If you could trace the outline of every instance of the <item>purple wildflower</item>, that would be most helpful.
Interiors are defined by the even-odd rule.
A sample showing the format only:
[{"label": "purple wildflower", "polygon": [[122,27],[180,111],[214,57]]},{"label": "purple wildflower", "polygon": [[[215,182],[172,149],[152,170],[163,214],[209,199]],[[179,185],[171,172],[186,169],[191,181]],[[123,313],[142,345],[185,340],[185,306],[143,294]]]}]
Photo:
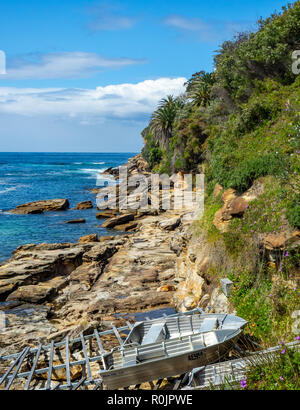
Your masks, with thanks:
[{"label": "purple wildflower", "polygon": [[300,336],[296,336],[295,339],[296,340],[300,340]]},{"label": "purple wildflower", "polygon": [[247,384],[247,380],[246,382],[247,378],[246,378],[244,379],[240,382],[241,386],[243,389],[246,388]]},{"label": "purple wildflower", "polygon": [[281,354],[285,354],[286,353],[286,349],[284,348],[281,352]]},{"label": "purple wildflower", "polygon": [[283,381],[285,379],[281,376],[278,378]]}]

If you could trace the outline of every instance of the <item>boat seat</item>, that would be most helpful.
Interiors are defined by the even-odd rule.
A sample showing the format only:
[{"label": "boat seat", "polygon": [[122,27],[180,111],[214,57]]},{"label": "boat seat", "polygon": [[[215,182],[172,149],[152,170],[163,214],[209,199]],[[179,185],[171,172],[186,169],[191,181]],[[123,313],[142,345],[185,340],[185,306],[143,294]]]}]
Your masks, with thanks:
[{"label": "boat seat", "polygon": [[124,368],[126,366],[132,366],[137,364],[138,363],[135,357],[135,359],[133,358],[124,358],[123,360],[123,364]]},{"label": "boat seat", "polygon": [[201,324],[200,327],[200,332],[208,332],[214,330],[216,330],[218,327],[218,319],[214,317],[215,318],[205,318]]},{"label": "boat seat", "polygon": [[123,366],[129,366],[136,365],[138,361],[137,362],[137,358],[136,353],[132,353],[132,352],[128,354],[125,353],[123,356]]},{"label": "boat seat", "polygon": [[139,351],[137,359],[140,361],[148,360],[164,356],[165,354],[165,349],[161,347],[157,348],[144,351],[142,349],[140,350]]},{"label": "boat seat", "polygon": [[165,324],[163,323],[156,323],[152,324],[148,331],[144,337],[141,344],[143,346],[149,344],[155,343],[159,341],[161,341],[165,339]]}]

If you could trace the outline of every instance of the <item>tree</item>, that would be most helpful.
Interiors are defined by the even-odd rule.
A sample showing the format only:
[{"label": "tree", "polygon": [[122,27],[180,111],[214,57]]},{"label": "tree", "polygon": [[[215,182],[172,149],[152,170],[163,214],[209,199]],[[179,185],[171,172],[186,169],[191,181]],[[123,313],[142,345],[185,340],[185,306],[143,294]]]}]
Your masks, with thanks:
[{"label": "tree", "polygon": [[169,141],[172,136],[173,126],[174,128],[174,123],[178,110],[183,107],[184,104],[181,98],[174,98],[171,94],[168,97],[161,100],[157,109],[152,115],[150,124],[150,128],[155,134],[155,136],[159,142],[159,145],[168,151]]},{"label": "tree", "polygon": [[195,74],[192,78],[187,85],[187,92],[188,98],[192,99],[192,104],[197,107],[203,106],[207,106],[210,101],[211,97],[211,93],[212,87],[214,83],[214,77],[213,73],[207,73],[203,71]]}]

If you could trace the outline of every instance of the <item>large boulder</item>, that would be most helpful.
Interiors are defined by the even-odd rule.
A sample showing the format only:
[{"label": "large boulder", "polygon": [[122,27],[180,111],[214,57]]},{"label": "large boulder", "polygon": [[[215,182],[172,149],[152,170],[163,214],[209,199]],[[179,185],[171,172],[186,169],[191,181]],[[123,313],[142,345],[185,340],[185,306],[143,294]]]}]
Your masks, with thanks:
[{"label": "large boulder", "polygon": [[93,208],[93,206],[92,201],[81,201],[83,202],[79,202],[76,206],[76,209],[81,210],[85,209],[89,209]]},{"label": "large boulder", "polygon": [[300,242],[300,231],[298,230],[297,230],[292,233],[288,232],[283,232],[276,234],[270,234],[265,237],[262,241],[265,248],[266,249],[271,251],[282,250],[286,249],[290,246],[292,247],[298,245]]},{"label": "large boulder", "polygon": [[131,222],[125,224],[113,226],[115,227],[113,229],[121,231],[126,231],[124,232],[135,230],[137,228],[138,224],[139,223],[135,221],[131,221]]},{"label": "large boulder", "polygon": [[7,301],[12,300],[17,300],[30,303],[43,303],[48,300],[50,300],[57,295],[58,291],[67,285],[68,281],[65,277],[57,277],[45,282],[38,283],[33,285],[21,286],[13,292],[7,297]]},{"label": "large boulder", "polygon": [[102,224],[102,227],[105,228],[114,228],[115,226],[124,224],[134,220],[135,215],[132,213],[127,213],[125,214],[119,215],[115,217],[109,219]]},{"label": "large boulder", "polygon": [[69,208],[69,203],[68,199],[53,199],[51,200],[46,200],[36,201],[20,205],[19,205],[14,209],[9,211],[10,213],[17,214],[39,214],[44,212],[55,211],[65,210],[65,209]]},{"label": "large boulder", "polygon": [[[43,283],[49,287],[49,281],[55,276],[65,276],[70,274],[77,267],[82,264],[82,255],[91,248],[90,244],[75,245],[73,244],[41,244],[37,245],[25,245],[16,249],[12,258],[0,267],[0,301],[5,300],[6,297],[20,287],[26,287],[29,285],[37,286],[39,282]],[[56,287],[57,283],[51,283],[51,287]],[[48,292],[41,289],[41,293]],[[30,289],[29,287],[26,291],[27,294]],[[25,290],[21,293],[25,295]]]},{"label": "large boulder", "polygon": [[107,210],[100,212],[96,214],[96,218],[100,219],[111,218],[115,217],[117,213],[117,211],[115,210]]},{"label": "large boulder", "polygon": [[221,232],[226,232],[230,221],[233,218],[242,216],[248,206],[247,202],[244,198],[240,197],[233,197],[230,199],[228,199],[229,195],[225,199],[226,201],[221,209],[216,212],[213,221],[214,226]]},{"label": "large boulder", "polygon": [[85,223],[86,221],[85,219],[81,218],[77,219],[71,220],[68,221],[65,221],[66,224],[72,224]]},{"label": "large boulder", "polygon": [[91,234],[83,236],[78,239],[78,243],[94,242],[98,242],[98,235],[96,234]]},{"label": "large boulder", "polygon": [[159,224],[161,228],[167,230],[171,231],[175,229],[180,225],[181,219],[180,217],[175,217],[173,218],[161,221]]}]

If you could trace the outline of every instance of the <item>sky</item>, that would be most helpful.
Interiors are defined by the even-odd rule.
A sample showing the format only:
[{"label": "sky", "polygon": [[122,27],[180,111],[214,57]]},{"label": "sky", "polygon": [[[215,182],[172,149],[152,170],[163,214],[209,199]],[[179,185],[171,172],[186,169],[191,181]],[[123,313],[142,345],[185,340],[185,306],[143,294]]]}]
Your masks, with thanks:
[{"label": "sky", "polygon": [[[1,3],[0,24],[0,138],[0,152],[138,152],[142,146],[141,132],[146,125],[159,100],[167,95],[178,95],[184,91],[184,82],[199,70],[212,71],[214,55],[223,41],[232,39],[237,32],[256,30],[256,21],[261,17],[266,17],[288,3],[282,0],[216,0],[212,1],[196,0],[124,0],[120,1],[60,0],[12,0]],[[4,55],[6,60],[4,73]]]}]

